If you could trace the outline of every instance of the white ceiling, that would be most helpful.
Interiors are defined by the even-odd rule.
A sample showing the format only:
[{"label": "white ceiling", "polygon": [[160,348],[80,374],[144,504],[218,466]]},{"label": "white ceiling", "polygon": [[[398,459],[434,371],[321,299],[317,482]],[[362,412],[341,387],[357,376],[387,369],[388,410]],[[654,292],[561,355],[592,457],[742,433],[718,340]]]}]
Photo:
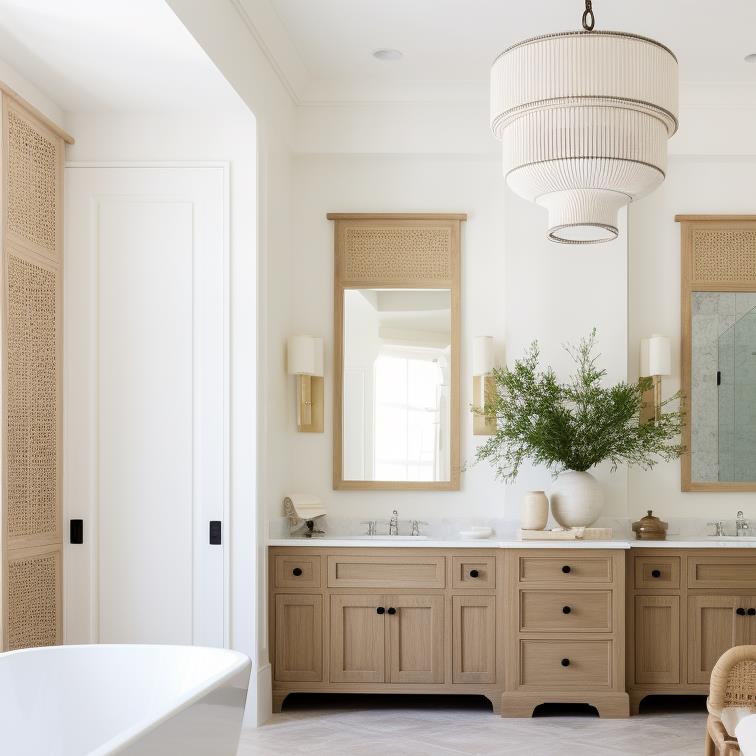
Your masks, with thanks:
[{"label": "white ceiling", "polygon": [[[271,53],[291,86],[303,100],[318,99],[319,92],[340,90],[345,100],[359,96],[359,88],[406,89],[411,85],[419,93],[421,81],[427,89],[437,91],[442,84],[459,85],[469,82],[475,91],[484,91],[491,62],[497,53],[517,40],[540,34],[579,28],[584,3],[577,0],[236,0],[254,21],[268,2],[285,34],[265,34]],[[756,0],[730,0],[720,3],[709,0],[594,0],[597,29],[628,31],[650,36],[668,45],[678,56],[682,81],[756,83],[756,65],[743,62],[744,55],[756,51]],[[402,61],[390,63],[375,60],[370,53],[377,48],[397,48],[405,54]],[[308,84],[302,88],[302,68],[306,71]]]},{"label": "white ceiling", "polygon": [[209,107],[232,109],[240,107],[240,100],[200,47],[163,0],[0,0],[0,56],[67,112],[196,110]]}]

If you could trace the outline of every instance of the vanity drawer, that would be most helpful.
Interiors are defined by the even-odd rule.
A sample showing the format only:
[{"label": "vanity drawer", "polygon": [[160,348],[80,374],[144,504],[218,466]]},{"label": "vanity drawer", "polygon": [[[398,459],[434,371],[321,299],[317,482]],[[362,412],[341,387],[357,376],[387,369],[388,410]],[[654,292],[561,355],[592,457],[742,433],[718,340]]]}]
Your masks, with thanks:
[{"label": "vanity drawer", "polygon": [[452,589],[495,589],[495,557],[491,556],[485,557],[468,557],[452,556]]},{"label": "vanity drawer", "polygon": [[341,555],[328,557],[328,587],[335,588],[368,587],[381,589],[402,588],[445,588],[445,578],[446,560],[444,556],[385,556]]},{"label": "vanity drawer", "polygon": [[581,556],[575,550],[574,554],[555,556],[519,556],[519,579],[521,583],[536,582],[551,582],[569,585],[592,582],[609,583],[613,582],[612,560],[609,556]]},{"label": "vanity drawer", "polygon": [[318,588],[321,584],[321,557],[316,555],[276,555],[274,561],[275,587],[280,588]]},{"label": "vanity drawer", "polygon": [[688,558],[688,588],[693,589],[753,589],[756,584],[756,557],[752,556],[692,556]]},{"label": "vanity drawer", "polygon": [[680,589],[680,556],[643,556],[634,558],[634,577],[636,589]]},{"label": "vanity drawer", "polygon": [[548,690],[571,688],[611,688],[612,666],[612,640],[601,640],[521,639],[520,644],[520,685],[536,687]]},{"label": "vanity drawer", "polygon": [[576,591],[556,590],[521,590],[520,595],[520,632],[552,631],[575,632],[612,632],[612,590],[580,590]]}]

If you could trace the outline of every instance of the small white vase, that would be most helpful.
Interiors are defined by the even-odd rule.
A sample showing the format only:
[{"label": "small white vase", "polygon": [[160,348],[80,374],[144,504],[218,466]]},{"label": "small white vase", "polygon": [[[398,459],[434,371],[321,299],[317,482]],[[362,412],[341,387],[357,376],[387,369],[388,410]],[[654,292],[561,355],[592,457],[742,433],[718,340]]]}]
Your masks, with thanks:
[{"label": "small white vase", "polygon": [[603,492],[600,484],[590,473],[568,470],[559,474],[549,493],[552,514],[557,523],[563,527],[586,527],[594,523],[599,516],[603,506]]},{"label": "small white vase", "polygon": [[526,493],[523,500],[521,516],[521,528],[524,530],[541,530],[545,529],[548,519],[549,500],[543,491],[531,491]]}]

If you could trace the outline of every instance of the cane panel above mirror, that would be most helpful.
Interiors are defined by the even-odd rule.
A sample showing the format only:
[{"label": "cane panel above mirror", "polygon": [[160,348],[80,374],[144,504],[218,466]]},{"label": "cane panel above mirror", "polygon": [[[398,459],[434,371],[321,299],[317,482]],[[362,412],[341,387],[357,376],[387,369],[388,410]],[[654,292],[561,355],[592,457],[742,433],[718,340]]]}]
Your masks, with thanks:
[{"label": "cane panel above mirror", "polygon": [[333,485],[335,489],[453,490],[459,489],[460,225],[467,217],[463,214],[331,214],[327,217],[334,222],[334,416]]},{"label": "cane panel above mirror", "polygon": [[681,298],[682,320],[681,381],[686,410],[684,442],[687,451],[682,458],[682,491],[756,491],[756,216],[683,215],[675,217],[681,224],[682,283]]}]

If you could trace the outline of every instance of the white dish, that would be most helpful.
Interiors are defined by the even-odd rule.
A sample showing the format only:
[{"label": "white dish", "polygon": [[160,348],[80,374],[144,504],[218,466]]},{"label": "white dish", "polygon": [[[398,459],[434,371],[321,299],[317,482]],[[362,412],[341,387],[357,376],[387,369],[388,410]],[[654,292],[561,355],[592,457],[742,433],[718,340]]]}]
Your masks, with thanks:
[{"label": "white dish", "polygon": [[460,535],[463,539],[468,540],[478,539],[482,540],[490,538],[493,532],[492,528],[483,528],[479,527],[474,529],[460,531]]}]

